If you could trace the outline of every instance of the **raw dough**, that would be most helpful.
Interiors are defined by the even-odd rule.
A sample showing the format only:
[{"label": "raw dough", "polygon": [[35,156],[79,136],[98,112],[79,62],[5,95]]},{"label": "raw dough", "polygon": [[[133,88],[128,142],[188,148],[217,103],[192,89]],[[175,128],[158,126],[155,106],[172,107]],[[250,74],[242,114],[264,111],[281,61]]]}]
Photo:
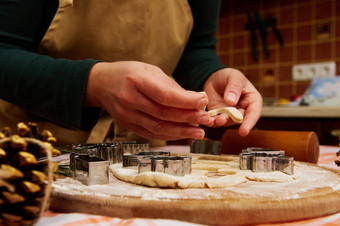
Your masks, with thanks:
[{"label": "raw dough", "polygon": [[267,182],[288,182],[296,180],[296,175],[291,176],[281,172],[277,171],[269,173],[255,173],[249,170],[240,170],[236,160],[232,161],[223,161],[203,160],[193,158],[192,173],[184,176],[180,177],[158,172],[147,172],[138,174],[137,169],[123,168],[121,164],[115,164],[110,166],[110,170],[114,176],[121,180],[132,183],[142,185],[153,187],[186,188],[224,188],[234,186],[248,181]]},{"label": "raw dough", "polygon": [[234,107],[222,107],[224,108],[220,108],[208,111],[208,113],[210,116],[214,116],[223,113],[227,113],[234,122],[238,123],[242,123],[243,119],[243,115],[242,114],[239,110]]},{"label": "raw dough", "polygon": [[[237,108],[233,107],[224,107],[216,109],[215,109],[208,111],[208,114],[211,116],[213,116],[224,113],[227,113],[232,120],[237,123],[242,123],[243,119],[243,115],[242,114]],[[205,106],[198,110],[206,110],[206,106]],[[194,126],[200,126],[197,124],[190,124]],[[203,91],[199,93],[202,93],[206,95],[206,92]]]}]

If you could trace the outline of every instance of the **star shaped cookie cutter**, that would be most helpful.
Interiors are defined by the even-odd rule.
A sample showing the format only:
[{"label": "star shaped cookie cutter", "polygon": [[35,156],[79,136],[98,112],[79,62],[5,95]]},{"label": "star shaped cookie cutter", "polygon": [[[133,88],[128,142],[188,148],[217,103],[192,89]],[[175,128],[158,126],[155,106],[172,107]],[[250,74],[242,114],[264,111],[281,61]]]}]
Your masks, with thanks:
[{"label": "star shaped cookie cutter", "polygon": [[289,175],[294,175],[294,158],[292,157],[285,156],[285,152],[282,150],[275,150],[264,148],[249,147],[251,148],[244,149],[239,155],[239,166],[241,170],[251,170],[254,172],[267,172],[280,171]]}]

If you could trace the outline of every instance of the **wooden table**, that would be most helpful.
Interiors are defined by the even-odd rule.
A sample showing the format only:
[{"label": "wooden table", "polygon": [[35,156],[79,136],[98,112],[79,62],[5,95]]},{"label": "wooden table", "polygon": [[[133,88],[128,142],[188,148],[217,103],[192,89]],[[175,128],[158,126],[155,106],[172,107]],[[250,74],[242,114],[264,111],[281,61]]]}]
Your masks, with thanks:
[{"label": "wooden table", "polygon": [[[51,211],[47,211],[42,219],[41,218],[37,225],[39,226],[46,225],[112,225],[116,224],[121,225],[198,225],[192,223],[180,221],[165,219],[146,219],[140,218],[122,219],[118,218],[94,215],[78,213],[58,213]],[[340,212],[332,215],[324,217],[306,220],[302,221],[298,221],[281,224],[270,224],[273,225],[284,225],[288,226],[297,225],[340,225]],[[326,146],[322,145],[320,148],[320,155],[318,165],[335,169],[340,169],[335,165],[334,161],[336,158],[335,154],[340,148],[333,146]],[[189,152],[189,146],[179,146],[175,148],[180,152]],[[163,147],[167,150],[172,147]]]}]

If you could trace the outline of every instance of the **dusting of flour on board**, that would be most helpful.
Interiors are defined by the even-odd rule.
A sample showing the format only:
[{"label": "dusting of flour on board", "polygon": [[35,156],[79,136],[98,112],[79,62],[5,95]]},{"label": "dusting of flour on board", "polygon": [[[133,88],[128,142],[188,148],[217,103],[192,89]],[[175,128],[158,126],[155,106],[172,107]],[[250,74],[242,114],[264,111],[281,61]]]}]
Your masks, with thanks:
[{"label": "dusting of flour on board", "polygon": [[[288,181],[275,182],[262,180],[262,181],[251,180],[250,175],[255,173],[249,172],[248,179],[244,177],[245,181],[237,183],[231,186],[221,187],[221,182],[210,183],[211,187],[199,188],[198,185],[191,188],[187,185],[194,182],[183,182],[179,184],[186,189],[178,188],[161,188],[138,185],[118,179],[110,172],[110,184],[86,186],[82,184],[78,181],[71,178],[57,179],[54,184],[54,191],[58,193],[66,193],[70,195],[75,195],[84,194],[96,197],[111,197],[134,198],[145,200],[194,200],[209,200],[234,199],[250,197],[254,197],[279,200],[296,199],[306,195],[306,193],[325,189],[340,190],[340,182],[339,175],[335,173],[313,165],[302,163],[296,163],[294,176],[286,175],[293,178]],[[201,179],[207,174],[207,171],[194,169],[192,174]],[[225,171],[230,172],[226,175],[234,179],[238,173],[234,173],[234,167],[225,168]],[[125,173],[133,178],[136,172],[132,170]],[[235,157],[234,163],[230,162],[226,165],[233,166],[237,166]],[[109,170],[115,168],[120,168],[117,164]],[[247,172],[238,172],[243,175]],[[257,175],[260,179],[260,174]]]}]

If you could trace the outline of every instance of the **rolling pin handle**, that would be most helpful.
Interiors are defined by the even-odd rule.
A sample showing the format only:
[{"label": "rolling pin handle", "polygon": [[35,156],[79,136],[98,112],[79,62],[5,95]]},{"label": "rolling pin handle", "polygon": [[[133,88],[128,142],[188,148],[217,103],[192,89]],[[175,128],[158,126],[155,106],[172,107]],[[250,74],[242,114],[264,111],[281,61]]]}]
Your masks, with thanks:
[{"label": "rolling pin handle", "polygon": [[284,150],[286,155],[289,156],[294,157],[294,160],[307,162],[312,163],[317,163],[319,155],[320,150],[318,137],[314,132],[306,131],[283,131],[261,130],[252,130],[248,136],[243,137],[238,134],[238,130],[234,129],[230,129],[225,131],[222,137],[221,142],[221,154],[237,154],[241,153],[243,149],[250,147],[259,147],[280,150]]}]

